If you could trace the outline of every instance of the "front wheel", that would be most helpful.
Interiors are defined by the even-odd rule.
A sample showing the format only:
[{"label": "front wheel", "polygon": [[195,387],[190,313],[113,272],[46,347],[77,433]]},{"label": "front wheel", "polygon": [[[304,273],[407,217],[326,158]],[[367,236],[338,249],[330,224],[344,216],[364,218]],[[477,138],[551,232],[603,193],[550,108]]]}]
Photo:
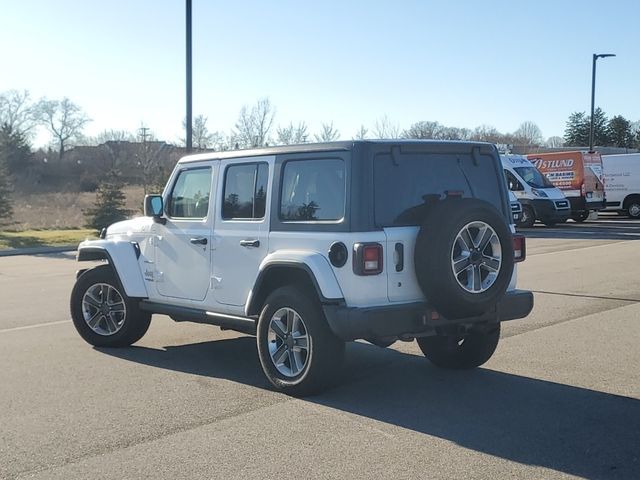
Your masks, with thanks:
[{"label": "front wheel", "polygon": [[337,338],[330,329],[322,312],[321,306],[313,295],[301,289],[291,286],[286,286],[277,289],[267,297],[258,321],[257,336],[257,345],[260,362],[266,377],[277,390],[293,396],[303,396],[317,393],[329,384],[335,377],[343,360],[345,348],[344,342]]},{"label": "front wheel", "polygon": [[110,265],[101,265],[85,272],[78,279],[72,290],[70,302],[71,316],[76,329],[83,339],[92,345],[100,347],[117,347],[128,346],[139,340],[149,328],[151,317],[150,313],[141,311],[135,301],[127,297]]},{"label": "front wheel", "polygon": [[524,228],[530,228],[534,226],[536,218],[533,208],[528,205],[523,205],[523,208],[521,218],[518,224],[519,227]]},{"label": "front wheel", "polygon": [[488,361],[496,350],[500,335],[500,324],[496,324],[492,328],[470,332],[464,335],[440,335],[417,338],[417,342],[425,357],[438,367],[448,369],[472,369],[478,367]]}]

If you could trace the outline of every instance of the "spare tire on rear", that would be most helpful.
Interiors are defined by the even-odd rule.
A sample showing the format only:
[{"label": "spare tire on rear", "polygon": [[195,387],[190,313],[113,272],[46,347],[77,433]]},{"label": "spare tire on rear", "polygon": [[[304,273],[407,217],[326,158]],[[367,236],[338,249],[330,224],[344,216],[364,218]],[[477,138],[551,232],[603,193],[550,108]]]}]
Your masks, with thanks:
[{"label": "spare tire on rear", "polygon": [[490,203],[477,199],[449,198],[433,206],[421,227],[417,237],[414,258],[417,280],[427,300],[440,313],[450,320],[481,315],[496,305],[504,295],[511,279],[514,264],[513,239],[505,218]]}]

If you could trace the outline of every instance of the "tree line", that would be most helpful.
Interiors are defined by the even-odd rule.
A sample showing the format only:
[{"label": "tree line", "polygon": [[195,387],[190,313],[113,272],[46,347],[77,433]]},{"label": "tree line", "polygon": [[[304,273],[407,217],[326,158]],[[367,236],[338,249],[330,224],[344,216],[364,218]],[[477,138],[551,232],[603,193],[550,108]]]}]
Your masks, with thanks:
[{"label": "tree line", "polygon": [[[538,125],[531,121],[523,121],[514,132],[504,133],[489,125],[481,125],[473,129],[444,125],[436,121],[417,121],[405,129],[385,115],[376,120],[372,126],[361,125],[352,135],[344,136],[331,121],[321,123],[319,130],[312,132],[305,121],[276,124],[276,108],[267,97],[252,104],[243,106],[233,127],[226,131],[210,131],[207,125],[208,118],[203,115],[194,116],[192,128],[192,142],[194,149],[219,151],[316,142],[328,142],[346,138],[359,139],[397,138],[414,139],[468,140],[529,147],[540,146],[555,148],[565,146],[588,147],[590,119],[584,112],[574,112],[569,115],[563,137],[553,136],[545,139]],[[44,127],[49,133],[58,158],[62,159],[69,148],[80,145],[100,145],[110,141],[138,142],[146,148],[138,157],[145,168],[152,164],[148,145],[155,137],[148,127],[142,126],[138,134],[118,129],[106,130],[93,137],[84,136],[84,129],[91,120],[82,108],[66,97],[60,100],[43,99],[33,100],[28,91],[9,90],[0,94],[0,220],[10,218],[12,213],[11,192],[11,180],[29,160],[33,153],[31,143],[38,127]],[[594,113],[594,145],[640,148],[640,121],[633,122],[618,114],[609,119],[599,107]],[[99,185],[98,195],[117,197],[117,172],[115,166],[108,173],[105,185]],[[184,139],[179,139],[176,143],[184,145]]]}]

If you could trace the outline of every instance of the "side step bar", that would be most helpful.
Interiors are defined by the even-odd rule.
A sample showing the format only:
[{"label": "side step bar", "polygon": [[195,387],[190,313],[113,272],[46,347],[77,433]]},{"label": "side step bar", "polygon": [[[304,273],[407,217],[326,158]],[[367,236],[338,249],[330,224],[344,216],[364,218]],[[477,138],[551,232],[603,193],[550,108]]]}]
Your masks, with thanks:
[{"label": "side step bar", "polygon": [[232,330],[251,335],[256,335],[257,327],[257,320],[253,318],[232,315],[185,307],[170,305],[142,300],[139,305],[142,310],[154,313],[167,315],[175,321],[187,321],[218,326],[224,329]]}]

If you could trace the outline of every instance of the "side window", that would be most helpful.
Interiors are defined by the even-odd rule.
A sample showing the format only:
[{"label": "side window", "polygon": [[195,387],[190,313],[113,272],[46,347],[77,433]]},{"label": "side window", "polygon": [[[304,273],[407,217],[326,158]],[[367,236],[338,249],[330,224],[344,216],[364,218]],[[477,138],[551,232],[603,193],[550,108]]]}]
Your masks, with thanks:
[{"label": "side window", "polygon": [[509,190],[514,191],[520,191],[524,190],[523,186],[522,185],[516,178],[512,173],[507,170],[504,170],[505,176]]},{"label": "side window", "polygon": [[226,220],[237,219],[259,219],[264,218],[265,214],[268,179],[268,164],[264,163],[249,163],[229,166],[226,171],[223,195],[222,218]]},{"label": "side window", "polygon": [[296,160],[285,163],[283,174],[279,218],[284,221],[338,221],[344,217],[345,207],[345,166],[343,160],[337,159],[329,159],[325,160]]},{"label": "side window", "polygon": [[197,168],[180,172],[172,190],[167,211],[169,217],[178,218],[189,218],[202,219],[206,217],[208,213],[211,182],[211,168]]}]

